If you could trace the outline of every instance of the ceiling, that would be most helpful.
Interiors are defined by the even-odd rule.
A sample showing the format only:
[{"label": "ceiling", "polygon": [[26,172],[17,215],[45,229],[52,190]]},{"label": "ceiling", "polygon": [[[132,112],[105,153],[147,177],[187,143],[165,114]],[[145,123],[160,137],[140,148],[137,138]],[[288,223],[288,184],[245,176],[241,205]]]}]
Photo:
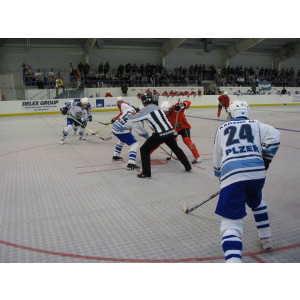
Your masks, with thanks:
[{"label": "ceiling", "polygon": [[[60,48],[64,47],[69,48],[82,48],[87,44],[88,40],[92,40],[94,39],[80,38],[47,38],[43,39],[39,38],[5,38],[0,40],[0,50],[4,48],[12,48],[16,49],[21,48]],[[137,48],[156,49],[160,49],[173,39],[167,38],[98,38],[94,44],[93,42],[93,48],[103,49],[114,48],[128,48],[132,49]],[[181,49],[192,49],[208,53],[208,52],[216,50],[220,51],[235,47],[248,39],[238,38],[187,38],[177,47]],[[251,53],[275,55],[293,48],[300,43],[300,38],[270,38],[269,37],[243,51],[246,53]]]}]

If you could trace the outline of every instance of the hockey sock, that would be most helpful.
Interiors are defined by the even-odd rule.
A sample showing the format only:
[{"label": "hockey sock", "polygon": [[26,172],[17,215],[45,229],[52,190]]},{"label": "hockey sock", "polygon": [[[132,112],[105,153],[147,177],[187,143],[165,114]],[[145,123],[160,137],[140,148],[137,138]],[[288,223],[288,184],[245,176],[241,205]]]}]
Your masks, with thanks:
[{"label": "hockey sock", "polygon": [[267,207],[265,203],[262,198],[262,200],[260,204],[257,208],[253,209],[252,209],[254,216],[255,221],[257,229],[258,229],[259,238],[264,238],[271,237],[271,232],[269,220],[268,215]]},{"label": "hockey sock", "polygon": [[129,151],[129,157],[128,164],[135,164],[136,162],[136,158],[138,146],[138,142],[137,142],[133,144],[132,144]]},{"label": "hockey sock", "polygon": [[124,143],[120,141],[119,141],[116,146],[115,149],[113,156],[117,156],[119,157],[121,153]]},{"label": "hockey sock", "polygon": [[221,226],[220,230],[222,235],[222,239],[221,243],[224,254],[226,263],[238,263],[242,262],[242,249],[243,245],[242,240],[242,219],[238,220],[234,220],[222,218]]},{"label": "hockey sock", "polygon": [[197,149],[195,145],[189,137],[184,137],[186,138],[183,138],[184,143],[186,144],[191,151],[194,157],[195,158],[199,158],[200,156]]},{"label": "hockey sock", "polygon": [[218,113],[217,116],[220,117],[221,111],[221,109],[218,109]]}]

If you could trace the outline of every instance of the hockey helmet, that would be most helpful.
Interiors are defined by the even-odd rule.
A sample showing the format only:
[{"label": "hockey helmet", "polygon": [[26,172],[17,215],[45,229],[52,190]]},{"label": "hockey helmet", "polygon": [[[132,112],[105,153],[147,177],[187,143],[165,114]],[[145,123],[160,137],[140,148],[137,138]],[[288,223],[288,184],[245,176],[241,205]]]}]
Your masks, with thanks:
[{"label": "hockey helmet", "polygon": [[148,93],[146,93],[141,96],[141,100],[144,105],[147,104],[145,105],[151,104],[155,101],[152,100],[154,100],[152,94]]},{"label": "hockey helmet", "polygon": [[244,117],[248,118],[250,108],[247,102],[243,100],[236,100],[230,105],[228,110],[233,118]]},{"label": "hockey helmet", "polygon": [[167,101],[163,101],[161,105],[161,109],[163,109],[163,111],[168,112],[170,110],[171,106],[169,102]]},{"label": "hockey helmet", "polygon": [[224,91],[223,95],[226,96],[228,96],[228,92]]},{"label": "hockey helmet", "polygon": [[85,97],[86,98],[82,98],[81,100],[81,104],[84,105],[88,105],[89,103],[89,99]]}]

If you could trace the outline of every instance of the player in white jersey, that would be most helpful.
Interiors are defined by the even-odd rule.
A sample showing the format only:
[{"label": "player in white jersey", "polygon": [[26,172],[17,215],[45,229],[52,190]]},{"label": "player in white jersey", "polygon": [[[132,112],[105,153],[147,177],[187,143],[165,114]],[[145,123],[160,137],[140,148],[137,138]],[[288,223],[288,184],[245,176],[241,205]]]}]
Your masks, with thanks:
[{"label": "player in white jersey", "polygon": [[88,121],[92,122],[92,117],[90,112],[91,110],[91,106],[89,102],[88,98],[83,98],[81,99],[77,99],[71,100],[67,102],[65,107],[61,108],[61,111],[63,115],[70,115],[70,117],[67,117],[67,126],[63,128],[63,133],[61,141],[61,144],[64,144],[65,139],[71,131],[73,128],[75,135],[80,125],[79,134],[79,140],[81,140],[84,134],[85,128],[87,124]]},{"label": "player in white jersey", "polygon": [[136,113],[136,109],[132,106],[125,102],[120,99],[119,98],[117,104],[121,112],[121,113],[118,117],[113,119],[112,133],[119,139],[115,148],[112,160],[114,161],[123,160],[120,156],[124,144],[130,146],[128,163],[127,166],[127,170],[139,169],[140,167],[136,165],[136,159],[137,151],[139,146],[137,141],[131,132],[131,128],[135,129],[136,132],[141,136],[148,138],[148,134],[141,122],[130,124],[130,126],[128,122],[129,120],[128,116]]},{"label": "player in white jersey", "polygon": [[246,215],[246,203],[252,210],[258,231],[260,242],[264,249],[272,249],[270,226],[268,216],[267,207],[264,201],[262,191],[265,181],[266,171],[278,149],[280,144],[280,132],[273,127],[256,120],[248,120],[249,107],[246,101],[242,101],[236,100],[230,105],[229,110],[232,117],[229,121],[222,124],[217,130],[214,145],[214,169],[215,175],[219,178],[221,186],[221,190],[219,199],[215,213],[222,217],[220,229],[222,237],[222,246],[224,253],[226,262],[242,262],[242,249],[243,219]]}]

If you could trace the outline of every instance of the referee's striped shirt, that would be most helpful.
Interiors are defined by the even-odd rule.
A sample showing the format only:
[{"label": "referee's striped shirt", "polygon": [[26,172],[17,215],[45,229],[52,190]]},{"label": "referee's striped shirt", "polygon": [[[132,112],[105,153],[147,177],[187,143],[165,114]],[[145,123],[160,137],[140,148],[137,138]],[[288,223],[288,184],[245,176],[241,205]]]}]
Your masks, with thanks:
[{"label": "referee's striped shirt", "polygon": [[150,104],[140,110],[140,113],[130,118],[130,120],[134,123],[139,121],[148,120],[151,125],[151,126],[155,132],[161,136],[169,135],[170,134],[174,133],[174,131],[171,124],[168,120],[164,112],[161,108],[156,105],[152,104]]}]

